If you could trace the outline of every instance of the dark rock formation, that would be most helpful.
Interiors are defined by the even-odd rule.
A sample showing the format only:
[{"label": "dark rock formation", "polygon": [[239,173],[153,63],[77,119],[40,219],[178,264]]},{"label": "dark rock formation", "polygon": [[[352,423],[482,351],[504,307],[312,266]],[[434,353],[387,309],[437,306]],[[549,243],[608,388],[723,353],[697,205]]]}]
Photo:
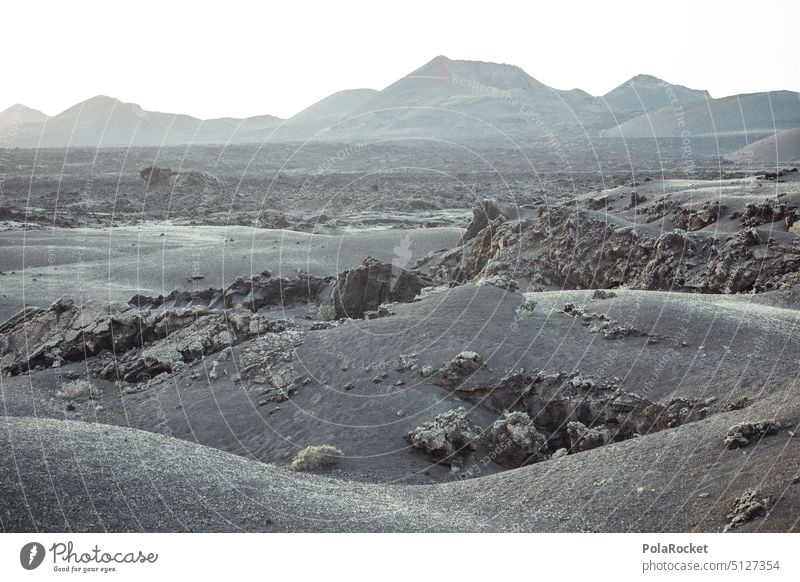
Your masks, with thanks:
[{"label": "dark rock formation", "polygon": [[315,302],[328,288],[333,283],[334,277],[317,277],[300,271],[294,279],[273,277],[269,271],[265,271],[260,274],[250,277],[239,277],[225,289],[175,290],[166,296],[153,296],[135,295],[128,303],[137,307],[151,309],[162,307],[170,308],[185,307],[206,307],[214,309],[223,309],[242,307],[254,311],[270,306],[288,306],[293,304]]},{"label": "dark rock formation", "polygon": [[170,168],[164,168],[156,166],[144,166],[139,171],[139,175],[145,182],[151,188],[170,187],[170,180],[174,174]]},{"label": "dark rock formation", "polygon": [[481,435],[480,428],[469,419],[465,408],[461,407],[438,415],[432,420],[420,426],[408,433],[407,437],[411,445],[429,455],[435,462],[450,465],[456,468],[463,467],[465,459],[476,449]]},{"label": "dark rock formation", "polygon": [[472,209],[473,217],[466,229],[461,239],[462,244],[474,238],[491,223],[502,216],[503,212],[495,200],[485,199]]},{"label": "dark rock formation", "polygon": [[567,424],[567,432],[569,439],[569,453],[577,453],[593,449],[607,444],[612,441],[613,436],[610,430],[604,426],[589,428],[581,422],[577,421],[572,421]]},{"label": "dark rock formation", "polygon": [[[787,288],[800,282],[800,251],[791,243],[765,243],[753,228],[745,228],[721,240],[691,231],[717,220],[721,209],[718,205],[710,204],[695,211],[679,210],[678,222],[690,231],[679,229],[655,235],[648,229],[637,230],[634,224],[613,216],[561,205],[540,208],[538,221],[527,217],[513,222],[499,217],[444,256],[433,271],[438,281],[479,281],[498,276],[517,281],[562,288],[612,288],[620,286],[649,290],[679,290],[709,293],[733,293]],[[751,210],[746,220],[776,219],[789,211],[780,208],[771,210]]]},{"label": "dark rock formation", "polygon": [[359,267],[339,273],[331,295],[337,318],[362,318],[367,311],[378,311],[381,304],[392,302],[412,302],[423,288],[431,285],[432,281],[427,277],[417,272],[411,271],[367,257]]},{"label": "dark rock formation", "polygon": [[191,361],[234,345],[243,339],[276,330],[276,323],[246,310],[214,310],[206,307],[174,308],[161,311],[150,311],[126,304],[92,300],[79,308],[66,298],[53,304],[50,308],[24,312],[3,325],[4,332],[0,338],[0,373],[18,374],[75,361],[85,361],[97,355],[97,360],[90,363],[90,367],[102,377],[133,382],[175,369],[176,364]]},{"label": "dark rock formation", "polygon": [[339,308],[349,314],[383,316],[391,313],[379,305],[386,301],[411,301],[430,281],[423,276],[368,259],[362,267],[343,273],[338,279],[317,277],[302,273],[291,279],[274,277],[267,271],[253,277],[236,279],[227,289],[175,290],[165,297],[135,296],[127,303],[91,301],[78,308],[70,298],[62,298],[47,309],[27,308],[0,325],[0,373],[16,374],[91,358],[94,371],[104,378],[138,382],[165,372],[172,372],[183,363],[220,351],[261,334],[284,331],[283,324],[256,313],[264,307],[316,302],[330,296],[332,285]]},{"label": "dark rock formation", "polygon": [[487,435],[487,445],[492,451],[496,463],[513,468],[546,460],[549,456],[549,451],[546,439],[536,428],[529,415],[524,412],[518,411],[516,412],[507,412],[493,424]]},{"label": "dark rock formation", "polygon": [[636,191],[630,192],[630,201],[627,209],[636,208],[640,204],[641,204],[648,199],[643,195],[638,194]]},{"label": "dark rock formation", "polygon": [[725,207],[715,200],[714,202],[705,202],[698,208],[690,206],[682,206],[675,209],[673,222],[677,228],[689,231],[695,231],[700,230],[711,224],[715,223],[720,217]]},{"label": "dark rock formation", "polygon": [[612,291],[608,291],[601,289],[596,289],[593,294],[592,299],[595,300],[601,300],[615,298],[617,294]]},{"label": "dark rock formation", "polygon": [[790,227],[795,220],[795,210],[788,208],[786,204],[782,203],[777,203],[773,206],[771,202],[767,201],[760,204],[747,203],[739,218],[743,225],[749,227],[755,227],[760,225],[788,219]]},{"label": "dark rock formation", "polygon": [[194,188],[208,190],[216,190],[221,188],[222,184],[216,176],[204,171],[191,169],[183,170],[173,170],[169,168],[156,166],[144,166],[139,171],[139,175],[150,188]]},{"label": "dark rock formation", "polygon": [[778,420],[771,419],[754,422],[742,422],[732,426],[727,430],[724,436],[724,444],[729,449],[735,449],[749,446],[752,442],[757,441],[765,436],[776,434],[782,425]]},{"label": "dark rock formation", "polygon": [[482,364],[482,358],[477,352],[465,351],[458,354],[450,361],[437,371],[436,374],[446,386],[453,386],[459,383],[480,368]]},{"label": "dark rock formation", "polygon": [[442,257],[435,273],[438,278],[462,282],[480,277],[489,260],[496,254],[516,241],[522,228],[519,223],[523,218],[531,216],[533,211],[521,208],[513,208],[499,204],[493,200],[486,199],[473,209],[473,217],[457,247]]},{"label": "dark rock formation", "polygon": [[526,413],[532,420],[536,429],[546,437],[550,451],[561,447],[575,450],[575,443],[583,437],[582,442],[596,442],[582,432],[579,426],[575,425],[571,436],[568,423],[577,423],[602,435],[603,444],[614,442],[670,428],[708,417],[714,410],[714,399],[692,400],[677,398],[662,402],[655,402],[621,389],[617,378],[604,381],[577,373],[547,373],[537,370],[528,373],[523,369],[515,369],[498,380],[484,384],[482,391],[472,384],[465,390],[461,384],[451,388],[460,395],[480,398],[484,406],[502,415],[507,411]]},{"label": "dark rock formation", "polygon": [[767,512],[771,504],[771,499],[767,496],[763,496],[754,489],[746,489],[742,495],[732,500],[731,505],[731,510],[727,517],[730,521],[725,527],[723,533],[736,528]]}]

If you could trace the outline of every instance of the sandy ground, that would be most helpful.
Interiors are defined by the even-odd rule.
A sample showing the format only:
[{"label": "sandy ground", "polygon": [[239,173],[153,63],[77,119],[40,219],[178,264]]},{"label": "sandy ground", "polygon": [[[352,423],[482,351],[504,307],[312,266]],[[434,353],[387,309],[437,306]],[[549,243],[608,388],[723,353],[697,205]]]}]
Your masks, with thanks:
[{"label": "sandy ground", "polygon": [[[454,246],[462,232],[456,228],[397,229],[349,229],[337,235],[313,234],[282,230],[255,229],[246,227],[174,226],[147,224],[136,227],[16,230],[0,230],[0,320],[6,319],[26,305],[46,306],[62,295],[70,295],[78,302],[99,298],[125,302],[135,294],[164,295],[177,288],[224,288],[239,276],[250,276],[269,268],[276,276],[293,277],[299,269],[318,275],[330,275],[358,265],[368,255],[387,262],[395,260],[409,265],[429,252]],[[192,276],[202,276],[201,280],[191,281]]]},{"label": "sandy ground", "polygon": [[[443,485],[415,486],[366,485],[314,475],[296,473],[176,439],[104,425],[29,418],[1,417],[0,458],[14,478],[0,481],[0,526],[6,531],[571,531],[721,531],[730,498],[753,486],[769,494],[774,503],[768,516],[746,523],[739,531],[798,531],[800,440],[782,434],[741,453],[723,449],[717,434],[742,413],[685,426],[646,437],[496,475]],[[797,414],[797,405],[779,408]]]},{"label": "sandy ground", "polygon": [[[743,525],[740,531],[798,531],[800,499],[800,407],[797,397],[799,299],[797,288],[761,294],[709,295],[615,289],[613,298],[593,299],[593,290],[559,290],[525,294],[470,283],[428,294],[416,302],[391,306],[395,314],[378,320],[351,320],[330,329],[304,330],[290,358],[295,371],[306,378],[287,402],[259,406],[260,389],[238,378],[243,353],[263,338],[239,344],[212,377],[210,357],[193,361],[161,383],[133,390],[96,378],[97,399],[68,403],[54,396],[66,373],[85,374],[84,362],[1,379],[0,460],[10,478],[0,479],[0,527],[5,530],[229,531],[722,531],[733,499],[751,488],[770,499],[768,512]],[[80,301],[91,298],[126,300],[135,293],[164,294],[177,287],[191,288],[190,276],[204,276],[194,287],[219,287],[266,268],[287,277],[299,269],[327,275],[358,264],[365,255],[410,263],[429,252],[455,245],[460,229],[352,230],[337,236],[231,227],[146,227],[12,231],[0,232],[2,313],[10,315],[24,303],[44,306],[66,292]],[[491,462],[465,480],[409,446],[406,433],[443,412],[462,405],[483,429],[499,417],[487,398],[508,372],[519,370],[588,375],[659,404],[678,398],[713,402],[713,413],[701,420],[507,472]],[[645,183],[635,187],[652,204],[666,194],[682,205],[721,200],[729,210],[699,235],[721,238],[739,227],[726,213],[778,195],[794,204],[797,183],[764,184],[749,178],[715,183],[686,180]],[[416,354],[420,365],[438,369],[464,350],[478,352],[486,364],[457,390],[412,370],[399,370],[395,363],[401,354]],[[607,210],[611,220],[653,233],[673,230],[672,215],[646,224],[633,209],[623,209],[634,186],[622,186],[580,196],[581,204],[602,194],[614,197],[616,210]],[[327,474],[293,473],[287,466],[299,448],[322,443],[337,445],[345,457]],[[727,450],[722,435],[734,423],[775,418],[782,429],[743,449]],[[637,328],[640,333],[608,340],[589,322],[564,312],[565,303],[585,306],[585,313]],[[782,222],[758,225],[763,237],[793,239]]]}]

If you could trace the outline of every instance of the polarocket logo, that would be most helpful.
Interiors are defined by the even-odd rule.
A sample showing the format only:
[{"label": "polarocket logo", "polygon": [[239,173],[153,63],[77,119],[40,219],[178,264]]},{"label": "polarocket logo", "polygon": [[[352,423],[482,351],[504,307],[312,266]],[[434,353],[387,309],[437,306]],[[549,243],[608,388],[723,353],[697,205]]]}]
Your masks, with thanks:
[{"label": "polarocket logo", "polygon": [[43,545],[37,542],[30,542],[23,546],[20,552],[20,562],[23,568],[27,570],[33,570],[40,566],[45,557],[45,549]]}]

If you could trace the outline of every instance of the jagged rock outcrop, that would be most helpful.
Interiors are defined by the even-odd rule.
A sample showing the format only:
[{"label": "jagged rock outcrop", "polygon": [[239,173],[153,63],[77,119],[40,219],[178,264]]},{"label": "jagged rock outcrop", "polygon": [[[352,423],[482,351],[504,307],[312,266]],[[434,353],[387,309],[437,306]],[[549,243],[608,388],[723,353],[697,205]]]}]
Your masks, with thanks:
[{"label": "jagged rock outcrop", "polygon": [[498,380],[476,385],[456,385],[450,388],[457,393],[480,399],[483,405],[499,414],[509,411],[526,413],[532,420],[536,429],[547,439],[549,449],[554,451],[560,448],[572,449],[573,441],[568,430],[568,424],[573,421],[602,432],[606,443],[620,441],[705,418],[716,410],[714,399],[694,400],[676,398],[662,402],[655,402],[620,388],[618,379],[601,380],[590,376],[564,372],[548,373],[538,370],[528,372],[520,368],[511,371]]},{"label": "jagged rock outcrop", "polygon": [[713,202],[704,202],[698,207],[688,206],[683,206],[676,208],[674,212],[673,223],[677,228],[688,231],[697,231],[702,229],[718,220],[725,209],[725,205],[721,205],[717,200]]},{"label": "jagged rock outcrop", "polygon": [[[717,203],[708,203],[696,209],[682,207],[676,210],[676,222],[686,228],[656,234],[650,229],[637,229],[635,224],[608,214],[562,205],[540,206],[538,219],[507,220],[501,215],[473,234],[474,230],[483,223],[474,219],[460,245],[443,256],[432,272],[439,282],[472,280],[476,282],[500,276],[506,279],[562,288],[612,288],[621,286],[647,290],[679,290],[709,293],[732,293],[781,289],[800,282],[800,246],[793,243],[779,243],[763,240],[753,228],[744,228],[722,240],[710,236],[705,232],[692,232],[716,221],[724,208]],[[754,207],[748,213],[744,223],[787,216],[788,209],[766,210]],[[476,210],[478,217],[485,212]]]},{"label": "jagged rock outcrop", "polygon": [[704,240],[694,238],[681,231],[665,233],[654,239],[644,235],[628,224],[619,223],[597,214],[560,207],[541,211],[540,219],[521,243],[525,248],[518,251],[524,257],[519,261],[520,267],[527,270],[530,278],[546,283],[579,288],[628,286],[645,289],[669,289],[682,286],[686,275],[686,262],[692,257],[709,253],[711,244]]},{"label": "jagged rock outcrop", "polygon": [[[563,454],[572,454],[703,419],[722,409],[713,398],[698,400],[675,398],[660,402],[652,401],[620,388],[618,379],[602,380],[577,373],[531,371],[516,368],[497,381],[487,383],[482,387],[461,383],[462,373],[456,373],[447,387],[463,397],[479,398],[483,406],[501,415],[478,441],[479,429],[470,423],[462,408],[438,416],[408,435],[413,444],[438,460],[450,455],[459,447],[469,452],[479,444],[487,449],[489,458],[501,465],[510,467],[547,460],[554,451],[564,450]],[[454,369],[459,372],[463,369],[462,362],[470,362],[473,367],[482,365],[468,353],[466,357],[453,358],[460,363]]]},{"label": "jagged rock outcrop", "polygon": [[62,298],[46,309],[28,310],[24,317],[17,316],[4,324],[4,332],[0,337],[0,372],[16,374],[26,372],[31,369],[56,366],[65,361],[76,361],[96,354],[103,350],[124,352],[137,343],[155,335],[156,328],[163,324],[163,318],[150,317],[146,312],[121,303],[110,303],[102,301],[91,301],[79,308],[68,298]]},{"label": "jagged rock outcrop", "polygon": [[244,344],[241,349],[239,359],[239,375],[244,389],[260,391],[259,406],[271,402],[283,402],[292,396],[303,382],[299,372],[293,364],[294,350],[302,343],[303,332],[292,329],[260,335]]},{"label": "jagged rock outcrop", "polygon": [[292,279],[274,277],[267,270],[253,277],[240,277],[225,289],[176,290],[165,297],[135,296],[128,303],[91,301],[77,308],[70,298],[62,298],[47,309],[32,307],[24,310],[0,325],[0,373],[16,374],[106,354],[111,356],[98,358],[98,371],[102,377],[133,382],[161,373],[174,371],[176,366],[235,345],[244,339],[283,330],[282,324],[257,313],[262,308],[272,306],[289,306],[296,303],[315,303],[329,299],[333,290],[335,300],[344,313],[362,316],[372,310],[377,316],[390,313],[379,309],[384,301],[411,301],[431,281],[421,275],[368,259],[360,268],[344,272],[338,277],[316,277],[302,272]]},{"label": "jagged rock outcrop", "polygon": [[243,339],[278,329],[280,324],[243,309],[213,310],[206,307],[174,308],[161,311],[152,311],[117,302],[91,301],[78,308],[67,298],[62,298],[47,309],[28,310],[3,324],[4,333],[0,337],[0,372],[8,374],[26,373],[31,370],[59,366],[64,362],[80,361],[97,356],[97,361],[90,365],[101,377],[136,382],[163,372],[172,372],[178,362],[188,362],[236,344]]},{"label": "jagged rock outcrop", "polygon": [[307,303],[316,301],[326,288],[332,284],[333,278],[329,277],[317,277],[300,271],[296,277],[291,279],[272,277],[268,272],[249,278],[237,278],[224,292],[224,304],[226,308],[241,306],[254,311],[266,306],[287,306],[298,303]]},{"label": "jagged rock outcrop", "polygon": [[546,460],[550,453],[545,436],[538,431],[529,415],[525,412],[518,411],[514,412],[507,412],[500,418],[494,422],[487,434],[487,444],[493,455],[493,459],[496,463],[513,468]]},{"label": "jagged rock outcrop", "polygon": [[791,226],[796,221],[796,213],[795,209],[791,209],[784,203],[776,201],[774,202],[766,201],[759,204],[751,203],[747,203],[744,209],[739,216],[742,225],[749,227],[755,227],[763,224],[767,224],[782,220],[787,220],[787,226]]},{"label": "jagged rock outcrop", "polygon": [[451,280],[462,282],[479,278],[491,258],[504,249],[516,242],[523,227],[522,219],[530,215],[530,211],[502,205],[491,199],[484,199],[473,210],[473,217],[461,238],[458,246],[443,256],[433,273],[438,279]]},{"label": "jagged rock outcrop", "polygon": [[274,277],[268,270],[251,277],[240,277],[235,280],[225,289],[175,290],[166,296],[151,297],[138,294],[128,302],[137,307],[150,309],[159,308],[196,307],[200,306],[215,309],[226,309],[241,307],[254,311],[269,306],[288,306],[294,304],[316,302],[334,281],[334,277],[317,277],[300,271],[295,278],[284,278]]},{"label": "jagged rock outcrop", "polygon": [[164,168],[156,166],[145,166],[139,169],[139,175],[145,182],[151,188],[170,187],[170,180],[173,175],[173,171],[169,168]]},{"label": "jagged rock outcrop", "polygon": [[503,211],[495,200],[488,199],[484,199],[472,210],[473,216],[461,239],[462,244],[474,238],[490,224],[503,216]]},{"label": "jagged rock outcrop", "polygon": [[731,510],[727,517],[730,521],[725,527],[723,532],[739,527],[768,511],[771,504],[770,496],[762,495],[754,489],[747,489],[740,496],[733,499],[730,506]]},{"label": "jagged rock outcrop", "polygon": [[607,444],[613,440],[613,436],[610,430],[604,426],[589,428],[580,421],[572,421],[567,423],[567,432],[569,439],[569,453],[575,453],[582,452],[596,448]]},{"label": "jagged rock outcrop", "polygon": [[392,302],[411,302],[426,287],[432,284],[431,279],[421,273],[407,270],[395,265],[381,262],[367,256],[359,267],[345,271],[339,274],[334,283],[331,298],[337,318],[363,318],[365,312],[378,310],[381,304]]},{"label": "jagged rock outcrop", "polygon": [[482,358],[478,353],[470,351],[463,351],[458,354],[443,366],[436,372],[436,376],[447,386],[453,386],[459,383],[482,366]]},{"label": "jagged rock outcrop", "polygon": [[281,331],[284,327],[279,323],[244,310],[220,311],[215,310],[201,314],[190,323],[167,335],[162,339],[132,349],[107,364],[100,372],[101,377],[129,382],[137,382],[151,378],[161,373],[175,371],[183,364],[223,351],[244,341],[269,332]]},{"label": "jagged rock outcrop", "polygon": [[139,175],[150,188],[191,188],[205,190],[219,190],[222,186],[221,181],[215,176],[205,171],[192,169],[180,170],[172,170],[171,168],[155,166],[143,166],[139,171]]},{"label": "jagged rock outcrop", "polygon": [[475,450],[481,435],[480,427],[471,421],[463,406],[438,415],[431,421],[427,422],[408,433],[407,437],[411,445],[427,454],[435,462],[449,465],[456,468],[463,467],[465,459]]},{"label": "jagged rock outcrop", "polygon": [[746,447],[766,436],[776,434],[782,425],[779,421],[772,419],[753,422],[744,422],[738,423],[730,427],[726,432],[724,436],[724,444],[729,449],[734,449]]}]

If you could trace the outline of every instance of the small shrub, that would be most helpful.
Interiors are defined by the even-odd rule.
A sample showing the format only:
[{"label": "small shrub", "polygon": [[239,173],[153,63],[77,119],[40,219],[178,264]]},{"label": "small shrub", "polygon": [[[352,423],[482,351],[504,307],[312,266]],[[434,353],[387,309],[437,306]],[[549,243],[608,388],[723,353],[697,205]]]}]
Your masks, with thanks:
[{"label": "small shrub", "polygon": [[537,305],[537,302],[530,298],[526,297],[517,309],[517,313],[522,317],[531,317],[534,313],[534,311]]},{"label": "small shrub", "polygon": [[61,385],[60,389],[56,392],[55,397],[62,399],[67,399],[72,400],[86,398],[94,398],[98,395],[98,391],[87,379],[77,379]]},{"label": "small shrub", "polygon": [[291,469],[295,471],[312,470],[331,466],[336,464],[343,454],[339,449],[331,445],[313,445],[305,448],[298,452],[291,464]]},{"label": "small shrub", "polygon": [[325,303],[318,306],[317,313],[317,319],[321,321],[334,321],[336,313],[335,313],[335,306],[331,303]]}]

